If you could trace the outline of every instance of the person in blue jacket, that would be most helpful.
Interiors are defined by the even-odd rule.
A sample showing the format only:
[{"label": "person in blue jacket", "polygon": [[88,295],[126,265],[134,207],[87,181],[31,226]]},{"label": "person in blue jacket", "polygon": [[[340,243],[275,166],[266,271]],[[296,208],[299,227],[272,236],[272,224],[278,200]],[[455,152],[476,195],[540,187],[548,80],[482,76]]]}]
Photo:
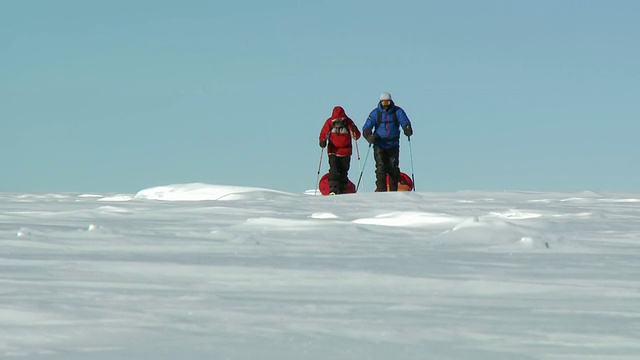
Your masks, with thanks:
[{"label": "person in blue jacket", "polygon": [[[403,109],[395,105],[389,92],[383,92],[380,96],[378,105],[369,115],[363,127],[363,136],[374,148],[374,154],[376,165],[376,187],[378,192],[387,191],[398,191],[398,181],[400,176],[399,161],[400,128],[407,137],[412,136],[413,132],[410,120]],[[388,190],[386,179],[389,174],[389,185]]]}]

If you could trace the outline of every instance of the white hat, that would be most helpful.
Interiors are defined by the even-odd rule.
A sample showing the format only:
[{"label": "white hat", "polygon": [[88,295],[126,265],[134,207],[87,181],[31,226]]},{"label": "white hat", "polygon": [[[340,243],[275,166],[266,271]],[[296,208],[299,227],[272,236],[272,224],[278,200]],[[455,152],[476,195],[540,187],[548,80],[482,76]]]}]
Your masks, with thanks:
[{"label": "white hat", "polygon": [[380,101],[385,100],[392,100],[391,94],[387,92],[382,92],[384,93],[381,93],[380,97]]}]

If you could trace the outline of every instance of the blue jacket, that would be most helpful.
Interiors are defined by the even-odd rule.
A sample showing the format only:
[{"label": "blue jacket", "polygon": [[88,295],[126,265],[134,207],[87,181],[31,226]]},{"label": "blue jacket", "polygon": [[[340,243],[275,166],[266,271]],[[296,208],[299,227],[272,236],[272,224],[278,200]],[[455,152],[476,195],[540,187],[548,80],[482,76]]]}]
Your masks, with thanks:
[{"label": "blue jacket", "polygon": [[[366,137],[369,133],[373,132],[376,138],[375,145],[385,149],[398,146],[400,142],[401,128],[403,129],[408,125],[412,125],[404,110],[396,105],[392,102],[388,111],[384,110],[379,101],[377,108],[370,113],[364,125],[362,134]],[[381,119],[377,118],[380,113]],[[397,124],[394,119],[397,118]]]}]

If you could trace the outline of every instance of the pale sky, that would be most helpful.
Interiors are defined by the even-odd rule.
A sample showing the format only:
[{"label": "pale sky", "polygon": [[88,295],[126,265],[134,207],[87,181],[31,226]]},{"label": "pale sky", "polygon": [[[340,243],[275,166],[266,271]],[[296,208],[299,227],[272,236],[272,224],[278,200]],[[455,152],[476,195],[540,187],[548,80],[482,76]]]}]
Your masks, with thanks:
[{"label": "pale sky", "polygon": [[[314,187],[319,163],[318,132],[334,106],[341,105],[360,128],[382,92],[389,91],[411,119],[415,131],[410,147],[405,138],[401,145],[401,170],[415,175],[417,191],[496,190],[639,190],[640,50],[639,2],[635,1],[276,1],[29,1],[9,0],[0,2],[0,161],[2,165],[0,192],[85,191],[133,192],[153,186],[193,182],[260,187],[299,193]],[[363,191],[373,191],[373,156],[364,163],[368,143],[358,142],[364,174]],[[355,182],[360,171],[355,153],[349,177]],[[322,160],[322,172],[327,171],[326,156]]]}]

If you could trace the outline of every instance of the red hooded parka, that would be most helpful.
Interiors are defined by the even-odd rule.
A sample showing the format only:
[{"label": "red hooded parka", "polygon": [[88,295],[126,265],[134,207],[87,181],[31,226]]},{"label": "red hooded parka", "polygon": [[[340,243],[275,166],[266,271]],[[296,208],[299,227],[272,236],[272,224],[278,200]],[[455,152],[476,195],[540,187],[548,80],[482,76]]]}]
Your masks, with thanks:
[{"label": "red hooded parka", "polygon": [[335,106],[332,113],[332,116],[326,120],[320,132],[319,140],[322,144],[326,139],[328,143],[327,149],[328,155],[347,156],[351,156],[352,152],[352,145],[351,138],[359,139],[361,134],[354,122],[347,116],[344,110],[341,106]]}]

